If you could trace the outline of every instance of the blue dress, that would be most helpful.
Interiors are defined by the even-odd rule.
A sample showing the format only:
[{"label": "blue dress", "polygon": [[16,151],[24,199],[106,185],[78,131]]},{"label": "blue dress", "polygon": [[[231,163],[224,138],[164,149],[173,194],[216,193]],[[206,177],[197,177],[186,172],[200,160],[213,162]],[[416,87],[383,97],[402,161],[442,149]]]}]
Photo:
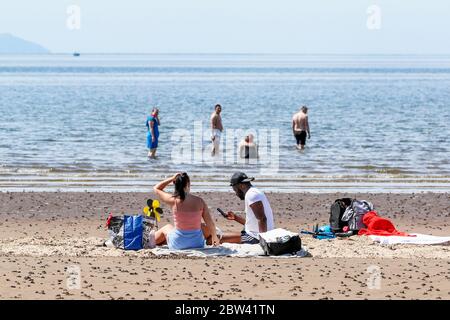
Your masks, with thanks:
[{"label": "blue dress", "polygon": [[[158,127],[158,123],[154,116],[148,116],[147,118],[146,125],[148,130],[147,135],[147,148],[150,149],[156,149],[158,146],[159,131]],[[154,122],[153,123],[153,128],[155,136],[155,140],[156,141],[152,142],[152,135],[151,130],[149,124],[150,121]]]}]

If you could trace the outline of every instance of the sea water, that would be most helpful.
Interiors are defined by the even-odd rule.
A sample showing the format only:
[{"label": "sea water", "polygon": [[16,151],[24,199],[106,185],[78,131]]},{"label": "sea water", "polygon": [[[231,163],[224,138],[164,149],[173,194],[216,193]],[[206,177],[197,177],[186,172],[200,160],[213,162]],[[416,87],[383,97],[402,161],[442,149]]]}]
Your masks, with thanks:
[{"label": "sea water", "polygon": [[[93,55],[83,54],[79,57],[60,55],[37,55],[0,56],[0,191],[35,190],[79,190],[148,191],[154,182],[179,171],[187,171],[193,178],[195,190],[228,190],[227,180],[234,171],[241,170],[256,177],[260,186],[273,191],[355,191],[400,192],[423,191],[449,192],[450,185],[450,56],[392,55],[206,55],[202,54],[132,55]],[[223,105],[222,117],[225,130],[220,161],[208,158],[210,143],[209,119],[216,103]],[[147,161],[145,119],[154,105],[160,109],[161,126],[157,160]],[[303,152],[296,150],[291,124],[293,115],[303,104],[309,107],[309,119],[312,136]],[[237,145],[247,130],[253,131],[264,155],[257,163],[242,164],[237,155]]]}]

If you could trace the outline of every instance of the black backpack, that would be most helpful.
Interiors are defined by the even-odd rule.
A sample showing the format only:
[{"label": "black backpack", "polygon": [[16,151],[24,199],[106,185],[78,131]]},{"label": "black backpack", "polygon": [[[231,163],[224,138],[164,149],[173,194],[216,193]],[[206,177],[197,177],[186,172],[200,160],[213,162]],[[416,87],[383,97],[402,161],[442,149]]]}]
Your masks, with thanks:
[{"label": "black backpack", "polygon": [[344,227],[349,225],[347,221],[342,221],[342,217],[347,207],[351,205],[353,200],[354,199],[348,198],[341,198],[341,199],[334,200],[336,201],[331,205],[330,212],[330,217],[329,221],[330,223],[331,231],[335,233],[342,232]]},{"label": "black backpack", "polygon": [[300,235],[296,235],[291,237],[287,237],[284,239],[277,242],[268,242],[262,237],[260,237],[260,244],[264,252],[264,254],[269,256],[273,255],[277,256],[287,254],[295,254],[302,249],[301,240]]}]

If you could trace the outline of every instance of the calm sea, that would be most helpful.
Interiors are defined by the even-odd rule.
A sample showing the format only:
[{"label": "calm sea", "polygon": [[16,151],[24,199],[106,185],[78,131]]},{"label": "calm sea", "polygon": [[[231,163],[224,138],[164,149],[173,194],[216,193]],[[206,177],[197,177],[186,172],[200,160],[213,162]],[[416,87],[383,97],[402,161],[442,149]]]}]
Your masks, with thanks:
[{"label": "calm sea", "polygon": [[[226,180],[235,170],[243,170],[258,177],[260,186],[273,191],[352,191],[402,192],[419,191],[450,192],[450,56],[390,55],[353,56],[349,55],[82,55],[78,58],[71,55],[0,56],[0,191],[35,190],[85,190],[146,191],[158,179],[182,170],[191,173],[196,190],[228,190]],[[210,115],[216,102],[223,106],[223,122],[226,129],[223,139],[224,161],[206,160],[209,146],[207,129]],[[303,104],[308,106],[312,136],[304,153],[295,150],[291,127],[292,114]],[[145,120],[151,106],[159,106],[161,113],[159,160],[151,161],[146,160],[146,133]],[[233,158],[242,131],[254,130],[264,157],[256,164],[243,164]]]}]

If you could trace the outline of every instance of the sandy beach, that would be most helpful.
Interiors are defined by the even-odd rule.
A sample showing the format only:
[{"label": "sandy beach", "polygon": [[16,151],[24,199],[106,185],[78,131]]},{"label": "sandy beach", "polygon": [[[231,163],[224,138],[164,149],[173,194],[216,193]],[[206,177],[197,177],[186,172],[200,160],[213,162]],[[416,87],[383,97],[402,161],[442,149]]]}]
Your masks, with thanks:
[{"label": "sandy beach", "polygon": [[[151,194],[138,193],[0,193],[0,299],[348,299],[450,299],[450,245],[421,246],[405,245],[383,246],[374,243],[366,237],[354,237],[344,240],[316,240],[304,235],[302,240],[312,257],[294,259],[264,258],[212,258],[158,257],[145,250],[129,252],[101,247],[107,236],[105,222],[108,212],[118,215],[123,213],[138,214]],[[391,219],[399,230],[442,236],[450,236],[450,195],[445,193],[407,194],[338,194],[268,193],[275,215],[276,225],[293,231],[310,228],[316,223],[327,224],[329,207],[334,199],[344,196],[349,196],[372,201],[380,214]],[[201,193],[212,210],[219,206],[226,210],[243,211],[243,203],[232,193]],[[80,289],[67,287],[67,269],[74,266],[80,270],[81,278]],[[369,274],[367,269],[375,266],[381,273],[380,288],[372,289],[367,286]],[[239,226],[214,214],[217,225],[224,231],[239,230]],[[171,221],[171,213],[166,207],[163,223]]]}]

